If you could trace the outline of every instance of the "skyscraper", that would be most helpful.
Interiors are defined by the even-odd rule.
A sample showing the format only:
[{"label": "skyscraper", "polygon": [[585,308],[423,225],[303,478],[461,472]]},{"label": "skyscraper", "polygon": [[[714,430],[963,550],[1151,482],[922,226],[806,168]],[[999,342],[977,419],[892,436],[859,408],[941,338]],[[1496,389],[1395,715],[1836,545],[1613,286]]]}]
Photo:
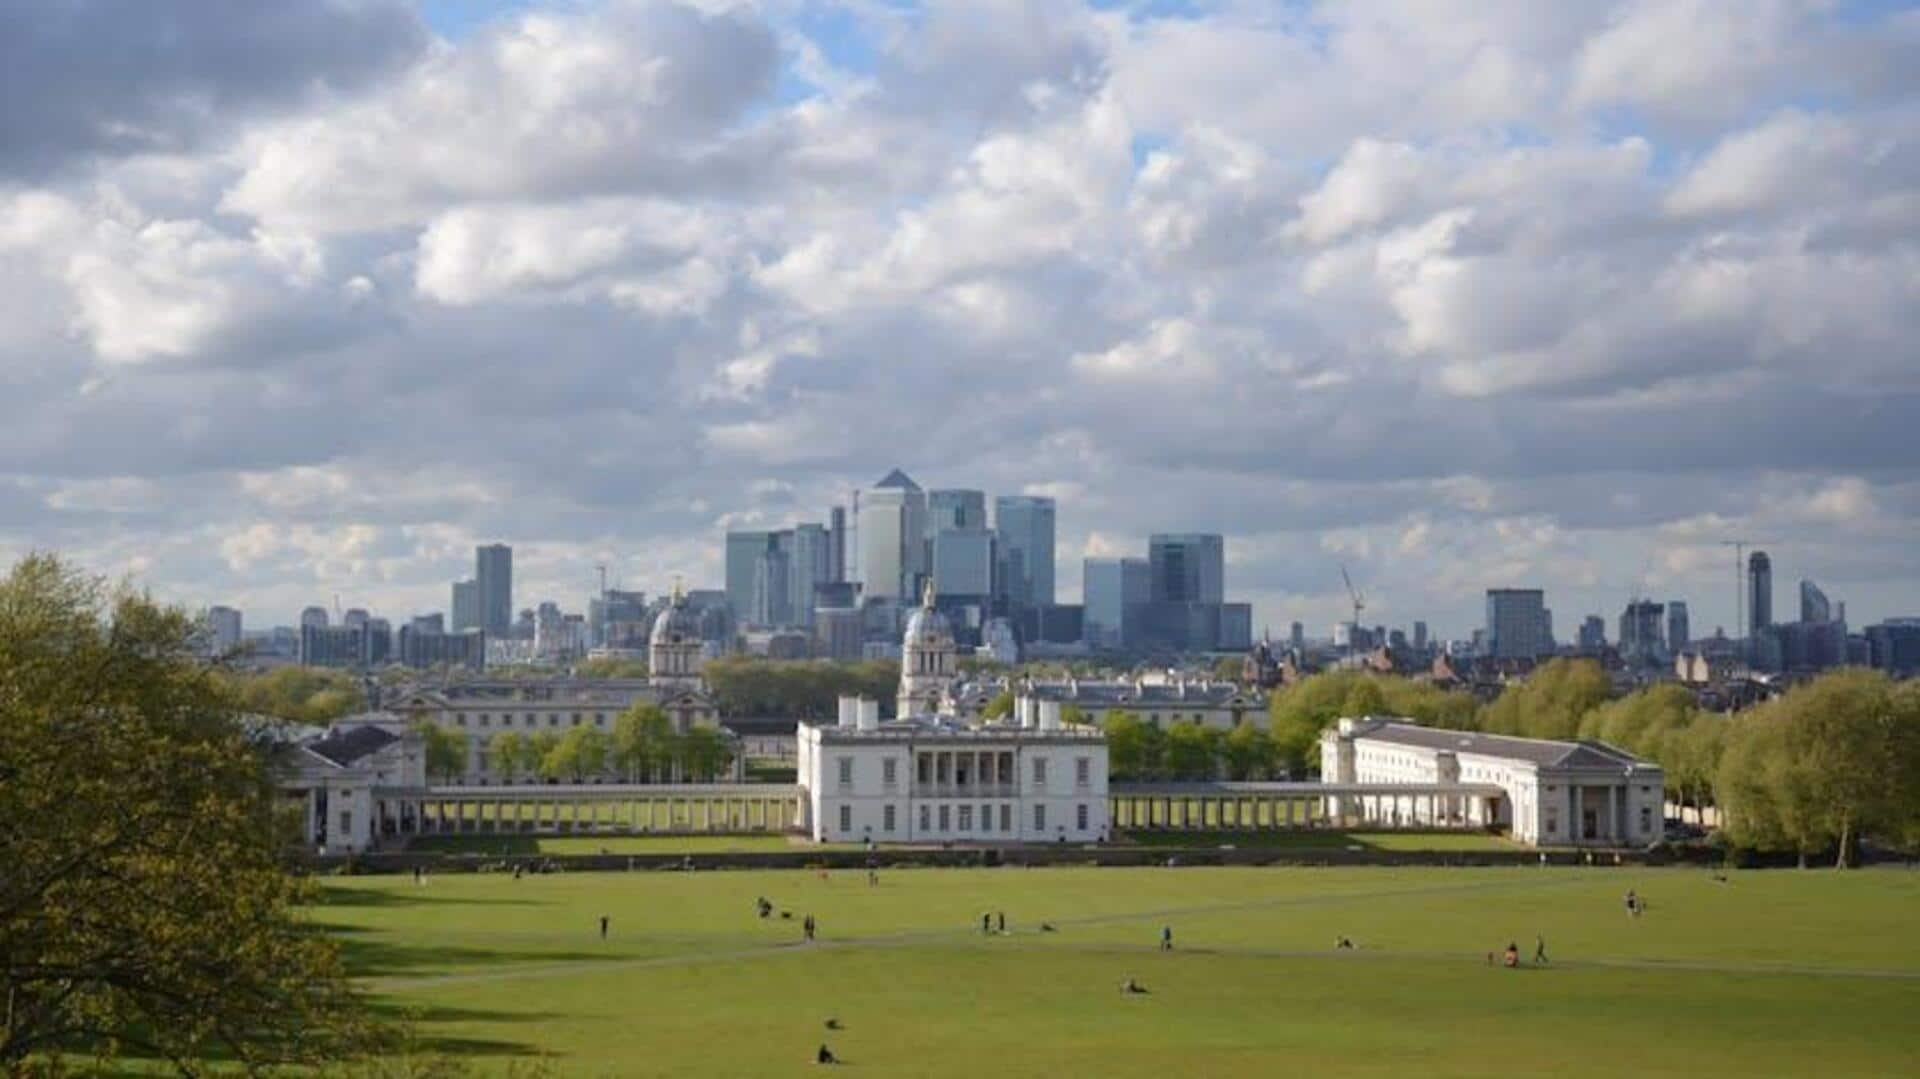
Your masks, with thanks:
[{"label": "skyscraper", "polygon": [[1748,632],[1750,637],[1758,639],[1765,629],[1773,624],[1772,609],[1772,586],[1770,558],[1764,551],[1754,551],[1748,561],[1749,618]]},{"label": "skyscraper", "polygon": [[985,497],[983,491],[967,489],[942,489],[929,491],[927,526],[929,540],[943,530],[984,529],[988,526]]},{"label": "skyscraper", "polygon": [[1223,603],[1224,585],[1224,543],[1221,534],[1153,534],[1149,539],[1152,601],[1156,603],[1185,603],[1218,604]]},{"label": "skyscraper", "polygon": [[1140,640],[1145,607],[1152,599],[1152,577],[1149,560],[1135,558],[1090,558],[1083,562],[1083,591],[1084,625],[1087,644],[1099,648],[1119,649],[1133,647]]},{"label": "skyscraper", "polygon": [[1428,648],[1429,638],[1429,630],[1426,622],[1417,620],[1413,625],[1413,633],[1412,637],[1413,647],[1416,651],[1424,652]]},{"label": "skyscraper", "polygon": [[842,582],[847,580],[847,557],[849,549],[847,530],[847,516],[844,507],[836,505],[830,509],[828,548],[828,582]]},{"label": "skyscraper", "polygon": [[242,615],[238,609],[227,606],[211,606],[206,612],[204,620],[207,635],[205,645],[210,655],[223,656],[230,654],[239,646],[243,634]]},{"label": "skyscraper", "polygon": [[831,535],[825,527],[816,523],[802,523],[795,526],[791,533],[787,572],[788,597],[786,604],[789,625],[810,629],[813,623],[814,600],[816,587],[831,580]]},{"label": "skyscraper", "polygon": [[736,620],[741,623],[761,624],[756,611],[756,597],[767,575],[766,557],[772,545],[772,533],[762,530],[730,530],[725,534],[724,585],[728,603]]},{"label": "skyscraper", "polygon": [[503,544],[477,546],[475,582],[477,587],[481,627],[490,638],[506,639],[512,635],[514,618],[512,576],[512,547]]},{"label": "skyscraper", "polygon": [[1553,650],[1549,618],[1544,603],[1544,592],[1539,589],[1488,589],[1486,595],[1486,618],[1485,629],[1488,653],[1497,658],[1533,659]]},{"label": "skyscraper", "polygon": [[1823,591],[1812,580],[1804,579],[1799,583],[1800,611],[1800,621],[1804,623],[1825,623],[1833,620],[1831,604]]},{"label": "skyscraper", "polygon": [[1647,600],[1635,600],[1628,603],[1619,619],[1619,651],[1622,658],[1629,666],[1651,667],[1665,664],[1668,658],[1667,649],[1663,636],[1664,608],[1662,604]]},{"label": "skyscraper", "polygon": [[998,537],[1002,592],[1010,608],[1049,606],[1055,602],[1055,567],[1056,505],[1053,498],[1041,496],[998,496],[994,504],[994,529]]},{"label": "skyscraper", "polygon": [[1687,649],[1691,643],[1689,610],[1685,601],[1674,600],[1667,602],[1667,645],[1670,652],[1676,654]]},{"label": "skyscraper", "polygon": [[1578,638],[1578,645],[1581,650],[1591,652],[1598,651],[1604,648],[1606,643],[1604,624],[1604,619],[1598,614],[1586,616],[1580,628]]},{"label": "skyscraper", "polygon": [[324,607],[316,606],[309,606],[304,608],[300,616],[299,625],[302,630],[309,628],[327,628],[329,624],[329,616],[327,611]]},{"label": "skyscraper", "polygon": [[474,579],[454,581],[451,588],[450,612],[453,631],[458,633],[481,628],[481,611],[478,584]]},{"label": "skyscraper", "polygon": [[896,468],[872,488],[856,494],[856,525],[858,529],[858,577],[868,598],[911,600],[926,569],[926,497],[920,486]]}]

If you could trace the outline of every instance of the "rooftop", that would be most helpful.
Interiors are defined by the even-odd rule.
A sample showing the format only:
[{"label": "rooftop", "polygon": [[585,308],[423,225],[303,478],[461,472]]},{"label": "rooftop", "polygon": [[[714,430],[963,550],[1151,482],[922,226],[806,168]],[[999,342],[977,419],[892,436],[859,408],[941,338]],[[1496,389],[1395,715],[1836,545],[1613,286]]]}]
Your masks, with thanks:
[{"label": "rooftop", "polygon": [[1410,722],[1372,717],[1364,717],[1354,723],[1352,736],[1414,747],[1526,761],[1541,767],[1565,769],[1651,768],[1655,766],[1619,749],[1594,741],[1557,741],[1423,727]]}]

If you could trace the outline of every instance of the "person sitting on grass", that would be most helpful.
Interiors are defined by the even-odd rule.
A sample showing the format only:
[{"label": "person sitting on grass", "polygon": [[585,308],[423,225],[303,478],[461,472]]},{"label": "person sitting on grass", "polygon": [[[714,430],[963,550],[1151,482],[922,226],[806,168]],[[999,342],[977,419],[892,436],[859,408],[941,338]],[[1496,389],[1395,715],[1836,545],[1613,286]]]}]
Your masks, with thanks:
[{"label": "person sitting on grass", "polygon": [[1508,968],[1513,969],[1517,969],[1519,965],[1519,952],[1517,948],[1517,944],[1510,942],[1504,953],[1504,965]]},{"label": "person sitting on grass", "polygon": [[1337,939],[1336,950],[1353,950],[1354,946],[1350,938],[1342,936]]},{"label": "person sitting on grass", "polygon": [[826,1043],[822,1043],[817,1051],[816,1058],[816,1063],[823,1065],[831,1065],[839,1062]]},{"label": "person sitting on grass", "polygon": [[1148,992],[1131,977],[1127,977],[1123,981],[1121,988],[1122,993],[1128,995],[1144,995]]}]

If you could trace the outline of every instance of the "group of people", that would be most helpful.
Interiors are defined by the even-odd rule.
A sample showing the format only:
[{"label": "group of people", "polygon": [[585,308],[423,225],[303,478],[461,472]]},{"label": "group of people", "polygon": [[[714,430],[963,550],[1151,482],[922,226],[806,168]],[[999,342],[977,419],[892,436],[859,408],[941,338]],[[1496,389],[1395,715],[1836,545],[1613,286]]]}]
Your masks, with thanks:
[{"label": "group of people", "polygon": [[[996,932],[1003,934],[1007,932],[1005,911],[983,913],[981,917],[981,934],[990,934]],[[997,918],[997,931],[995,926]]]},{"label": "group of people", "polygon": [[[1510,941],[1500,956],[1501,965],[1510,969],[1517,969],[1521,964],[1521,955],[1517,943]],[[1543,936],[1536,935],[1536,943],[1532,962],[1536,965],[1547,965],[1548,959]],[[1495,962],[1495,953],[1488,953],[1487,959],[1489,966]]]}]

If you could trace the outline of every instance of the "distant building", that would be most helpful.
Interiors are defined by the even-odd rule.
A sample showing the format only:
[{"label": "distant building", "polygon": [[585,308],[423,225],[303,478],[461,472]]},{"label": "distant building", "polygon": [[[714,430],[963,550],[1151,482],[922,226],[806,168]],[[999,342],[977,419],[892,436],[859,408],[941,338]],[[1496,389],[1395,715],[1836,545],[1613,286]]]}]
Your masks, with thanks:
[{"label": "distant building", "polygon": [[895,468],[872,488],[855,493],[855,514],[858,531],[858,577],[867,598],[907,600],[917,594],[920,580],[925,574],[927,501],[923,489],[903,472]]},{"label": "distant building", "polygon": [[1009,612],[1023,607],[1052,605],[1055,601],[1056,504],[1054,498],[1038,496],[998,496],[994,503],[994,530],[998,538],[998,557],[1000,561],[1000,583]]},{"label": "distant building", "polygon": [[449,634],[440,627],[438,616],[427,619],[416,619],[402,626],[398,634],[398,660],[402,665],[417,669],[463,668],[469,670],[481,670],[487,663],[487,639],[484,631],[474,629]]},{"label": "distant building", "polygon": [[930,491],[927,496],[927,535],[930,540],[941,531],[953,530],[958,531],[987,530],[989,526],[986,510],[986,500],[984,492],[978,490],[948,489]]},{"label": "distant building", "polygon": [[303,609],[299,619],[299,627],[303,630],[310,627],[317,628],[325,628],[329,626],[330,621],[328,613],[325,608],[318,606],[309,606]]},{"label": "distant building", "polygon": [[1920,618],[1890,618],[1881,623],[1867,626],[1864,631],[1871,665],[1896,677],[1911,677],[1920,674]]},{"label": "distant building", "polygon": [[1136,558],[1088,558],[1083,563],[1083,600],[1086,642],[1093,648],[1121,651],[1137,647],[1143,639],[1148,606],[1152,600],[1152,580],[1149,560]]},{"label": "distant building", "polygon": [[1635,600],[1628,603],[1619,620],[1619,651],[1622,659],[1629,667],[1638,668],[1666,667],[1669,662],[1669,654],[1664,639],[1664,605],[1650,600]]},{"label": "distant building", "polygon": [[1600,615],[1595,614],[1586,616],[1579,630],[1578,639],[1578,647],[1583,652],[1597,652],[1606,648],[1605,622]]},{"label": "distant building", "polygon": [[1539,589],[1487,589],[1486,598],[1486,638],[1488,654],[1497,659],[1531,659],[1553,652],[1553,645],[1549,616],[1544,604],[1544,592]]},{"label": "distant building", "polygon": [[456,633],[482,628],[482,616],[478,580],[469,579],[452,582],[449,613],[452,628]]},{"label": "distant building", "polygon": [[1833,621],[1831,605],[1825,593],[1811,580],[1803,579],[1799,585],[1800,621],[1804,623],[1824,623]]},{"label": "distant building", "polygon": [[1149,537],[1149,553],[1152,599],[1154,603],[1218,604],[1224,601],[1224,543],[1221,534],[1201,534],[1155,534]]},{"label": "distant building", "polygon": [[1772,605],[1772,583],[1770,558],[1764,551],[1755,551],[1749,556],[1748,565],[1749,620],[1748,632],[1750,637],[1758,640],[1762,635],[1762,631],[1773,624]]},{"label": "distant building", "polygon": [[364,669],[370,665],[368,653],[368,635],[362,626],[330,626],[307,623],[303,618],[300,634],[298,661],[301,666],[349,669]]},{"label": "distant building", "polygon": [[[1290,623],[1288,639],[1290,647],[1297,651],[1305,648],[1304,624],[1298,621],[1294,621]],[[1416,635],[1423,643],[1426,629],[1424,622],[1418,622],[1416,626]]]},{"label": "distant building", "polygon": [[840,661],[855,661],[861,658],[864,635],[860,610],[850,607],[820,607],[815,610],[814,637],[814,653],[817,657]]},{"label": "distant building", "polygon": [[1415,621],[1413,625],[1412,645],[1415,650],[1423,653],[1427,651],[1430,643],[1427,623],[1423,621]]},{"label": "distant building", "polygon": [[1667,644],[1669,651],[1676,654],[1687,649],[1692,642],[1688,607],[1685,601],[1672,600],[1667,603]]},{"label": "distant building", "polygon": [[646,595],[643,591],[609,589],[601,595],[590,599],[588,610],[589,636],[595,648],[630,651],[644,648],[648,637],[649,624]]},{"label": "distant building", "polygon": [[1153,680],[1142,677],[1118,680],[1073,679],[1042,681],[1028,679],[1015,685],[1016,709],[1030,707],[1030,702],[1045,702],[1077,708],[1087,722],[1100,724],[1111,711],[1129,714],[1148,726],[1165,729],[1182,724],[1195,724],[1222,731],[1231,730],[1244,720],[1264,729],[1270,724],[1266,697],[1257,689],[1244,688],[1233,681],[1177,676]]},{"label": "distant building", "polygon": [[1368,794],[1371,806],[1393,805],[1385,809],[1348,804],[1340,795],[1329,798],[1335,816],[1366,815],[1372,822],[1408,826],[1470,824],[1506,826],[1512,838],[1527,845],[1637,847],[1658,841],[1663,829],[1664,773],[1657,765],[1601,743],[1550,741],[1426,728],[1403,718],[1342,718],[1321,739],[1322,780],[1332,784],[1400,784],[1447,785],[1498,790],[1500,794],[1418,795],[1402,799]]},{"label": "distant building", "polygon": [[231,655],[239,649],[243,636],[242,614],[237,608],[216,605],[208,608],[203,619],[206,651],[212,656],[223,657]]},{"label": "distant building", "polygon": [[503,544],[477,546],[475,580],[478,596],[480,625],[487,635],[505,637],[513,633],[512,547]]}]

